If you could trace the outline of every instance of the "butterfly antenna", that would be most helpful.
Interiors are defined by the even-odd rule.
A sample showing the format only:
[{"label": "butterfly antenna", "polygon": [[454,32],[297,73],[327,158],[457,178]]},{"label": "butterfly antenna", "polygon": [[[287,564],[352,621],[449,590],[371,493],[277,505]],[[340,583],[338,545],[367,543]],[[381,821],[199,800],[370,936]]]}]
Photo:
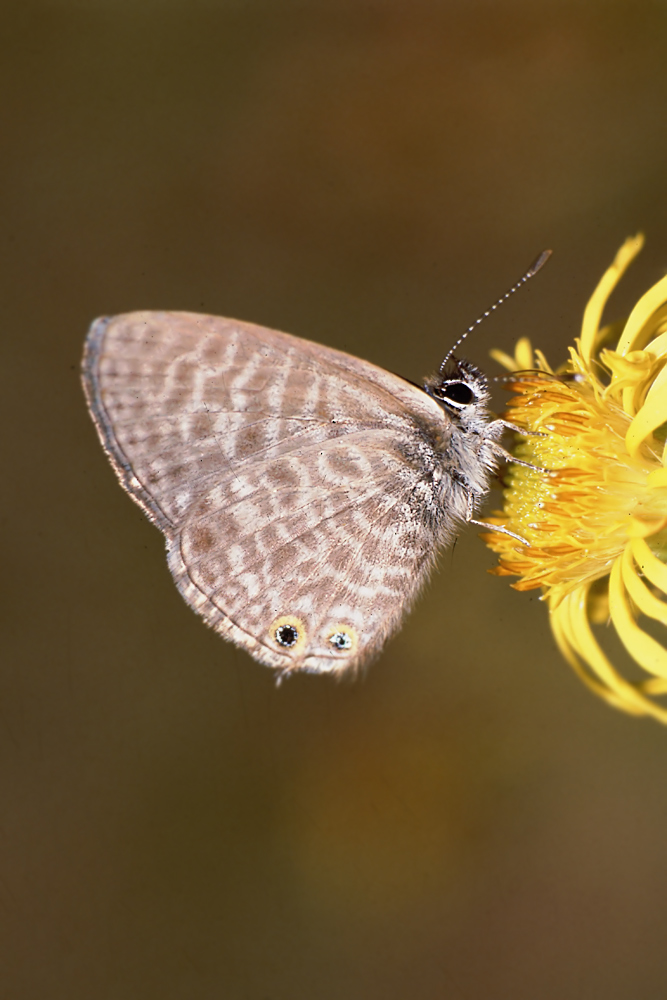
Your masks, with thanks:
[{"label": "butterfly antenna", "polygon": [[458,347],[481,322],[488,317],[542,268],[552,254],[552,250],[548,249],[542,252],[531,265],[519,281],[515,284],[500,298],[471,324],[459,338],[449,351],[441,363],[439,371],[442,374],[448,362]]}]

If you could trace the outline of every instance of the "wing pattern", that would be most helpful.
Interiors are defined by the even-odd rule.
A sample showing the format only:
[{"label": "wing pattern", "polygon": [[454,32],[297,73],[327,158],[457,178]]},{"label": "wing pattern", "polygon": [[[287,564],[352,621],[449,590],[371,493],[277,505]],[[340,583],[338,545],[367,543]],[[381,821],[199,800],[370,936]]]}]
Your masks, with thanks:
[{"label": "wing pattern", "polygon": [[375,654],[398,625],[424,579],[444,534],[442,512],[450,484],[444,459],[450,422],[440,407],[423,392],[395,376],[347,354],[251,324],[194,314],[143,312],[96,321],[89,334],[84,362],[84,386],[98,432],[123,486],[166,536],[169,566],[184,599],[218,632],[246,649],[259,661],[276,668],[336,672],[357,667]]}]

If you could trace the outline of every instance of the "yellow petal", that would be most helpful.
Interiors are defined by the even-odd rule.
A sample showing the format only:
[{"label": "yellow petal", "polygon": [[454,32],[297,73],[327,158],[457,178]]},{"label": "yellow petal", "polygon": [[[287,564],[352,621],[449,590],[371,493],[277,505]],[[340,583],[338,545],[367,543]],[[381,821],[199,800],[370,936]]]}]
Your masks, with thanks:
[{"label": "yellow petal", "polygon": [[543,352],[539,349],[535,349],[534,353],[536,361],[537,368],[543,371],[548,373],[553,374],[553,371],[546,358]]},{"label": "yellow petal", "polygon": [[[579,592],[572,592],[563,603],[565,612],[563,616],[568,623],[567,627],[575,641],[568,657],[566,650],[561,647],[564,654],[584,682],[610,704],[634,715],[648,715],[663,723],[667,723],[667,710],[645,696],[649,693],[660,693],[665,682],[662,678],[652,678],[637,685],[631,684],[623,679],[613,668],[597,643],[589,628],[586,613],[586,597]],[[581,654],[588,666],[595,671],[604,684],[601,684],[595,677],[591,677],[577,658],[577,654]]]},{"label": "yellow petal", "polygon": [[528,337],[522,337],[516,343],[514,357],[500,350],[494,349],[489,352],[491,357],[503,367],[510,372],[519,371],[528,371],[535,368],[535,362],[531,342]]},{"label": "yellow petal", "polygon": [[590,363],[598,333],[601,316],[610,294],[629,265],[642,248],[644,239],[642,234],[638,234],[634,237],[628,238],[618,252],[613,263],[603,276],[587,305],[585,310],[581,333],[581,352],[586,364]]},{"label": "yellow petal", "polygon": [[667,468],[663,467],[653,470],[647,477],[646,484],[649,489],[657,489],[667,487]]},{"label": "yellow petal", "polygon": [[644,692],[648,694],[658,695],[667,693],[667,681],[661,678],[650,678],[639,685],[640,689]]},{"label": "yellow petal", "polygon": [[503,367],[507,371],[513,372],[518,370],[516,363],[515,358],[505,352],[498,349],[493,349],[489,351],[490,357]]},{"label": "yellow petal", "polygon": [[664,357],[667,353],[667,333],[661,333],[646,345],[644,349],[647,352],[652,354],[657,358]]},{"label": "yellow petal", "polygon": [[653,432],[667,420],[667,381],[659,386],[654,386],[639,411],[634,417],[626,434],[625,440],[626,446],[631,457],[636,456],[642,444]]},{"label": "yellow petal", "polygon": [[529,370],[534,368],[534,360],[531,342],[528,337],[522,337],[517,342],[515,348],[515,356],[518,367],[518,370]]},{"label": "yellow petal", "polygon": [[660,516],[639,518],[631,515],[628,519],[626,533],[628,540],[644,539],[653,535],[667,526],[667,518],[661,517]]},{"label": "yellow petal", "polygon": [[611,570],[609,585],[610,615],[619,637],[633,659],[648,672],[667,679],[667,650],[639,627],[631,611],[622,577],[621,561],[617,559]]},{"label": "yellow petal", "polygon": [[656,587],[663,592],[667,594],[667,567],[650,549],[647,543],[642,539],[633,539],[630,545],[633,557],[637,565],[647,579]]},{"label": "yellow petal", "polygon": [[554,635],[561,652],[587,686],[613,706],[634,714],[643,714],[655,707],[618,674],[600,648],[589,627],[586,610],[588,586],[583,586],[567,595],[551,615],[551,623]]},{"label": "yellow petal", "polygon": [[[648,402],[655,396],[659,395],[667,384],[667,364],[664,363],[663,359],[659,359],[655,364],[655,368],[648,373],[648,379],[650,386],[646,395],[646,402]],[[665,419],[667,419],[667,410],[665,413]]]},{"label": "yellow petal", "polygon": [[667,627],[667,603],[655,596],[637,574],[632,554],[632,548],[628,545],[621,559],[622,579],[627,591],[641,613],[658,621]]},{"label": "yellow petal", "polygon": [[667,318],[667,276],[654,285],[642,296],[633,309],[628,319],[623,333],[617,346],[617,351],[622,354],[642,348],[644,336],[655,332],[659,324]]}]

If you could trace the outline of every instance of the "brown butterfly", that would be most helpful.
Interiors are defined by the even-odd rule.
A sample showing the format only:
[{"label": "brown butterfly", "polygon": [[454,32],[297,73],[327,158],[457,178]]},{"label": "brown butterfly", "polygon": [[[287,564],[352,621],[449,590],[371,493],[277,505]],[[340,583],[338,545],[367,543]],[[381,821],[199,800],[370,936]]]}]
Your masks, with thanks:
[{"label": "brown butterfly", "polygon": [[[190,313],[145,311],[96,320],[87,337],[82,377],[88,404],[101,441],[123,487],[166,537],[169,568],[184,599],[210,626],[263,663],[279,670],[339,673],[359,667],[375,655],[398,627],[432,568],[438,549],[450,542],[461,522],[482,523],[474,519],[499,462],[510,458],[498,442],[509,424],[489,416],[487,379],[474,365],[452,356],[462,337],[423,388],[346,353],[246,322]],[[549,254],[545,252],[487,315],[540,268]]]}]

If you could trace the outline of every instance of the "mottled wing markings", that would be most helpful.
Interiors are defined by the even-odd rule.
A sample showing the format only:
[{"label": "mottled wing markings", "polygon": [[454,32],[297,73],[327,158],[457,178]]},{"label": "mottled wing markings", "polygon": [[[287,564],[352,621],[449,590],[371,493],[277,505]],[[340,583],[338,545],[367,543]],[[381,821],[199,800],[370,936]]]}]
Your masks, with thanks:
[{"label": "mottled wing markings", "polygon": [[[348,355],[250,324],[190,314],[136,313],[97,322],[90,333],[84,367],[86,390],[99,433],[124,486],[166,534],[170,568],[184,597],[212,626],[273,667],[336,671],[360,665],[393,633],[423,580],[439,538],[437,527],[423,515],[424,501],[431,514],[441,501],[442,478],[433,477],[433,454],[411,460],[414,449],[425,448],[421,426],[444,439],[449,430],[442,410],[419,390],[384,371]],[[279,647],[267,628],[282,615],[299,615],[307,625],[308,641],[294,653]],[[359,645],[350,652],[333,650],[326,637],[330,623],[349,623],[359,634]]]},{"label": "mottled wing markings", "polygon": [[[379,601],[389,597],[400,611],[407,599],[405,574],[420,580],[421,546],[396,548],[397,532],[394,527],[390,540],[394,545],[382,544],[382,534],[393,509],[406,498],[398,487],[395,468],[382,477],[369,471],[357,482],[349,481],[347,490],[332,490],[319,478],[286,496],[284,491],[273,506],[271,495],[258,488],[244,495],[244,500],[224,506],[211,503],[212,510],[190,519],[183,532],[181,554],[191,581],[217,608],[262,644],[267,645],[266,624],[282,614],[292,613],[307,618],[315,640],[337,608],[335,620],[346,616],[364,639],[367,649],[380,645],[386,634],[373,626],[374,610]],[[234,540],[222,551],[216,543],[221,538]],[[311,650],[306,651],[305,664],[315,666]],[[388,586],[394,571],[400,578],[396,586]],[[243,523],[234,523],[235,512],[242,514]],[[334,662],[341,663],[345,657],[338,653]],[[368,558],[358,559],[367,548]]]}]

